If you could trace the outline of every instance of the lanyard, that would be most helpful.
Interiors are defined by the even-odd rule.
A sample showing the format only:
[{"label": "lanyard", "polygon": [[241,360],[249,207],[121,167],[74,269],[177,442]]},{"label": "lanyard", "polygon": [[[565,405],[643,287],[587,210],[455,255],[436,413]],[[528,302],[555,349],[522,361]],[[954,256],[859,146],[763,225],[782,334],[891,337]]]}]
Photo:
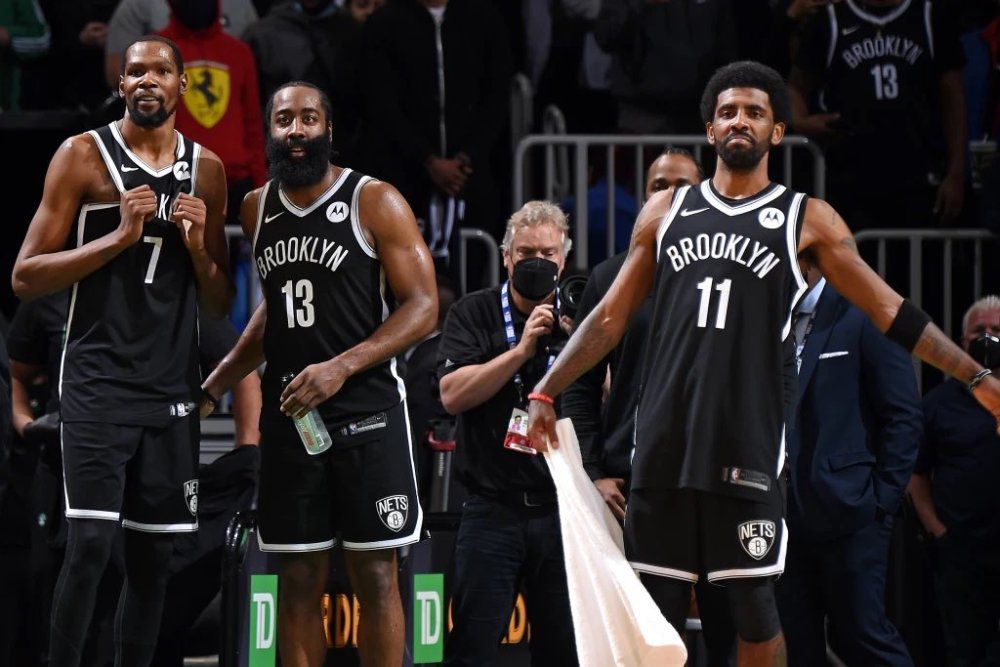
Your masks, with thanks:
[{"label": "lanyard", "polygon": [[[501,290],[501,304],[506,336],[509,349],[514,349],[517,344],[513,323],[511,307],[509,295],[509,281],[505,281]],[[520,369],[512,376],[521,405],[525,404],[523,385],[523,381],[520,374]],[[555,359],[554,355],[549,355],[547,363],[547,372],[552,366]],[[558,296],[556,292],[555,301],[555,308],[557,312],[559,303]],[[559,326],[557,321],[553,326]]]}]

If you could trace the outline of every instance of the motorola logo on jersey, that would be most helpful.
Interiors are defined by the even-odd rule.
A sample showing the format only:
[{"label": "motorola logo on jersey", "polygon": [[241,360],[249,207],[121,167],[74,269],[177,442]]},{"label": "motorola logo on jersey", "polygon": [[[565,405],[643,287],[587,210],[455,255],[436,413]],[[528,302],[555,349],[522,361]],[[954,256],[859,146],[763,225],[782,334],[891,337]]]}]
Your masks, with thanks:
[{"label": "motorola logo on jersey", "polygon": [[785,217],[782,211],[773,207],[767,207],[760,211],[758,218],[759,221],[762,226],[768,229],[779,229],[784,223]]},{"label": "motorola logo on jersey", "polygon": [[327,218],[332,222],[337,223],[341,222],[347,218],[349,214],[349,210],[348,206],[345,202],[339,201],[333,203],[327,208],[326,213]]},{"label": "motorola logo on jersey", "polygon": [[179,181],[187,180],[191,178],[189,162],[185,161],[177,161],[173,167],[173,176]]},{"label": "motorola logo on jersey", "polygon": [[773,545],[776,533],[774,521],[766,520],[752,520],[739,524],[738,529],[738,538],[741,545],[748,555],[757,561],[765,557]]},{"label": "motorola logo on jersey", "polygon": [[386,527],[394,532],[398,532],[405,526],[408,513],[408,500],[406,495],[393,495],[381,499],[376,502],[376,509],[380,519]]}]

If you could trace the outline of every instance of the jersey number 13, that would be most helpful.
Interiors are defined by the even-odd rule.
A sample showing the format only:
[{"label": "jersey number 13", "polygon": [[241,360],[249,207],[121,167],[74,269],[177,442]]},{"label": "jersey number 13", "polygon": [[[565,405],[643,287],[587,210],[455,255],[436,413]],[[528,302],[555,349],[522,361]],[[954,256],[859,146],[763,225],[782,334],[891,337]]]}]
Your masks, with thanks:
[{"label": "jersey number 13", "polygon": [[282,287],[281,291],[285,296],[285,300],[287,324],[289,328],[313,326],[315,319],[315,310],[312,303],[313,297],[313,287],[311,281],[306,279],[295,281],[288,280]]}]

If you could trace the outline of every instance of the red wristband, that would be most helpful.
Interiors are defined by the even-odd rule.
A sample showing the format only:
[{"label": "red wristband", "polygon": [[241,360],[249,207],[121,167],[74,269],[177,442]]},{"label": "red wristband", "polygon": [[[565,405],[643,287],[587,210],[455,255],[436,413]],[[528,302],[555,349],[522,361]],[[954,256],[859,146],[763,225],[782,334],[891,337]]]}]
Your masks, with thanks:
[{"label": "red wristband", "polygon": [[527,397],[529,401],[535,400],[543,402],[554,406],[554,398],[546,394],[542,393],[530,393]]}]

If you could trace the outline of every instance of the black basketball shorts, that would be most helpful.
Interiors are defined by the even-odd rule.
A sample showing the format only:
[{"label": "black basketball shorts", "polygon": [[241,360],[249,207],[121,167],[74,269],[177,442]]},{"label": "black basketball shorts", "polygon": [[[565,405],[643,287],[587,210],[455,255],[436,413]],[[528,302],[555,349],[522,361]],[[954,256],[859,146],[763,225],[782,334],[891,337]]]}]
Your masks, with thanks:
[{"label": "black basketball shorts", "polygon": [[709,582],[723,584],[728,579],[778,576],[784,571],[787,541],[782,490],[775,483],[759,502],[691,489],[636,489],[631,491],[626,512],[624,536],[626,557],[636,572],[667,577],[694,583],[703,575]]},{"label": "black basketball shorts", "polygon": [[308,454],[291,420],[261,421],[261,472],[258,511],[258,538],[260,549],[267,552],[304,552],[330,549],[339,541],[347,550],[368,550],[393,548],[417,542],[420,536],[422,513],[417,495],[408,416],[404,401],[392,408],[337,430],[329,429],[333,440],[332,448],[318,455]]},{"label": "black basketball shorts", "polygon": [[125,528],[154,533],[190,532],[197,530],[199,418],[197,413],[174,420],[164,427],[122,425],[103,422],[64,422],[61,427],[66,517],[121,521]]}]

